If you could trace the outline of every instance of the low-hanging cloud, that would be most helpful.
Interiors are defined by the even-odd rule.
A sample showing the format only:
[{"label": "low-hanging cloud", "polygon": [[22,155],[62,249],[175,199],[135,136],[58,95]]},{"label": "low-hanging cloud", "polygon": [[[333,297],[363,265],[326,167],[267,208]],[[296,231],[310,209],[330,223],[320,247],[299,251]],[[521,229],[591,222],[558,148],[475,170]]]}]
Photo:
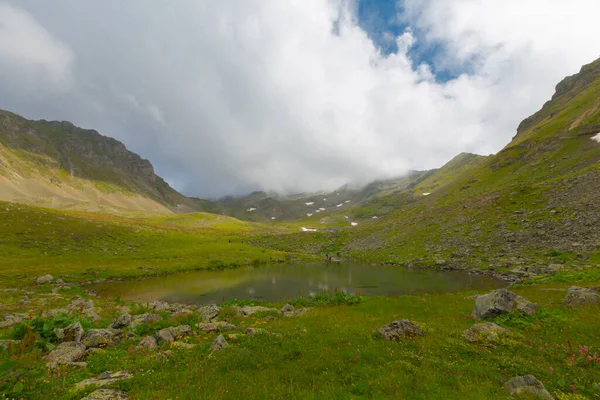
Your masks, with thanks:
[{"label": "low-hanging cloud", "polygon": [[[461,151],[488,153],[498,151],[513,135],[518,122],[541,106],[559,80],[598,56],[595,39],[600,37],[600,25],[593,20],[600,12],[597,0],[573,0],[568,7],[556,0],[506,0],[501,5],[481,0],[404,0],[397,19],[410,28],[397,38],[398,53],[383,55],[354,18],[352,5],[342,0],[260,0],[234,1],[182,0],[175,2],[136,0],[55,0],[0,1],[0,93],[0,106],[32,118],[65,119],[124,141],[128,147],[153,161],[158,173],[187,194],[213,196],[263,189],[288,192],[331,188],[349,182],[365,182],[371,179],[402,174],[409,169],[437,167]],[[415,45],[439,48],[429,65],[415,63],[410,54]],[[441,83],[431,70],[463,71],[454,79]]]}]

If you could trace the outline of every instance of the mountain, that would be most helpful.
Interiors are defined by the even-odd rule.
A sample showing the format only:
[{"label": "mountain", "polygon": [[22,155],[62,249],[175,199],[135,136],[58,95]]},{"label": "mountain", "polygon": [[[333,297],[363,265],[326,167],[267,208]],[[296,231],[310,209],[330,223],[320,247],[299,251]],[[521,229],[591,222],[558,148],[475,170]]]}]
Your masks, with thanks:
[{"label": "mountain", "polygon": [[600,142],[593,140],[600,131],[600,59],[580,69],[580,73],[567,78],[557,85],[555,95],[539,111],[521,123],[513,140],[499,153],[487,157],[460,155],[439,170],[429,173],[414,186],[371,199],[353,210],[351,215],[356,225],[340,229],[330,228],[318,236],[300,233],[286,236],[275,236],[263,239],[261,244],[272,248],[321,254],[339,252],[352,259],[376,260],[392,264],[426,265],[446,264],[484,268],[524,268],[529,265],[570,263],[583,266],[600,262]]},{"label": "mountain", "polygon": [[155,174],[152,164],[126,148],[124,144],[114,139],[104,136],[93,130],[81,129],[68,122],[46,121],[31,121],[12,113],[0,110],[0,200],[22,202],[58,208],[68,208],[112,212],[137,211],[167,213],[172,212],[213,211],[212,203],[183,196],[172,188],[161,178]]}]

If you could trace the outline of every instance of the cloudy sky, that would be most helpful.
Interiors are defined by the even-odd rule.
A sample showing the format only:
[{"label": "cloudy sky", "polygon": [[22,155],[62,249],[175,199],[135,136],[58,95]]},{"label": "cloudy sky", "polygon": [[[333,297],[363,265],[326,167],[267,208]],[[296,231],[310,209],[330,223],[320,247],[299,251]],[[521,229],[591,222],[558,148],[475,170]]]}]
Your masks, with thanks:
[{"label": "cloudy sky", "polygon": [[85,0],[0,0],[0,107],[36,119],[67,120],[123,141],[130,149],[151,160],[157,172],[185,194],[211,197],[260,189],[288,192],[333,188],[344,183],[397,175],[407,170],[437,167],[462,151],[486,154],[498,151],[511,139],[520,121],[537,110],[551,96],[558,81],[600,56],[599,0],[326,0]]}]

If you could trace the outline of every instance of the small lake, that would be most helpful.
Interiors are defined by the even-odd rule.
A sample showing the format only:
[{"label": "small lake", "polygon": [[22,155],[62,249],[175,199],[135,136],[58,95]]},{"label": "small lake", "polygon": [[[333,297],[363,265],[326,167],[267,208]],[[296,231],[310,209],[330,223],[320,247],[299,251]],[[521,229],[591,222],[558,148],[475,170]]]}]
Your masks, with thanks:
[{"label": "small lake", "polygon": [[341,263],[343,264],[283,264],[274,266],[246,267],[216,271],[198,271],[146,279],[95,285],[93,289],[103,296],[117,297],[144,302],[158,300],[198,305],[237,299],[258,299],[270,301],[282,301],[325,291],[343,290],[347,293],[365,295],[393,295],[455,292],[465,290],[491,290],[507,286],[506,282],[486,276],[474,275],[459,271],[438,271]]}]

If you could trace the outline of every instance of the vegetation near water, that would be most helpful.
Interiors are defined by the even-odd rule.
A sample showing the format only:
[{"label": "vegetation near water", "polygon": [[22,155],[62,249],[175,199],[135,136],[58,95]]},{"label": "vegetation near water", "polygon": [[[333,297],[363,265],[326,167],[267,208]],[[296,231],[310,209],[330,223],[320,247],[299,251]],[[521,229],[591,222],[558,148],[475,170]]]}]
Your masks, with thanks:
[{"label": "vegetation near water", "polygon": [[[568,286],[600,287],[600,144],[591,139],[600,129],[600,59],[560,84],[553,99],[520,126],[515,139],[500,153],[485,158],[463,154],[438,171],[418,173],[407,179],[373,183],[338,210],[279,221],[253,214],[253,223],[221,215],[194,213],[179,215],[131,212],[111,214],[49,209],[8,202],[0,202],[0,390],[4,398],[48,398],[81,399],[95,390],[92,386],[77,388],[76,383],[104,373],[128,370],[132,376],[107,386],[125,391],[131,399],[265,399],[407,398],[412,399],[499,399],[512,397],[502,385],[515,376],[535,375],[557,399],[600,399],[600,324],[598,304],[564,305]],[[472,343],[462,333],[476,322],[472,314],[479,291],[438,294],[364,297],[336,291],[290,300],[293,311],[283,304],[245,299],[218,301],[220,328],[204,330],[208,309],[189,306],[140,303],[113,297],[97,297],[88,284],[163,275],[186,271],[296,262],[322,261],[326,258],[412,268],[460,269],[503,277],[514,283],[509,290],[539,305],[532,316],[514,312],[487,318],[512,333],[508,336]],[[109,328],[125,313],[140,321],[111,331],[112,340],[87,352],[84,364],[48,365],[66,327],[78,321],[84,331]],[[391,321],[409,319],[423,330],[423,336],[391,342],[373,332]],[[141,337],[160,335],[163,329],[184,325],[191,329],[156,348],[139,347]],[[172,200],[181,195],[169,191],[166,197],[151,189],[153,204]],[[230,346],[216,352],[213,346],[220,333]],[[134,158],[151,182],[148,164]],[[298,210],[304,200],[296,200],[289,209]],[[36,279],[46,273],[54,276],[36,284]],[[128,175],[127,186],[132,190],[136,178]],[[300,232],[307,225],[319,232]],[[200,203],[187,199],[187,207]]]}]

